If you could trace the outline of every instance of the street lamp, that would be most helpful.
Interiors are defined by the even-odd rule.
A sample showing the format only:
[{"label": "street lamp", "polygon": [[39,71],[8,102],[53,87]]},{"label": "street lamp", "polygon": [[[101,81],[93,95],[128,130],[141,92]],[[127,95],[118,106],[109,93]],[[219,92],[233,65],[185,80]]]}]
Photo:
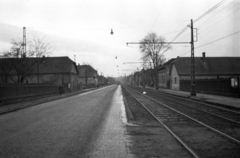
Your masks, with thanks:
[{"label": "street lamp", "polygon": [[113,35],[114,33],[112,29],[111,30],[110,34]]}]

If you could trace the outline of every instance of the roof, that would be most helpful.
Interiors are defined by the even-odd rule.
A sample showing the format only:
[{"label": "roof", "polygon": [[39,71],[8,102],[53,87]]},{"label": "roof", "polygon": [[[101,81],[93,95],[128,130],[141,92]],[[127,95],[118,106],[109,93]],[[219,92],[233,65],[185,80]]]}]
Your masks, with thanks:
[{"label": "roof", "polygon": [[97,77],[97,72],[92,66],[88,65],[78,65],[77,67],[79,74],[80,77]]},{"label": "roof", "polygon": [[169,60],[162,65],[158,67],[158,70],[165,69],[166,66],[170,66],[171,63],[177,59],[175,58],[173,58]]},{"label": "roof", "polygon": [[[0,62],[6,61],[8,60],[13,61],[16,63],[22,62],[27,63],[28,67],[31,67],[31,72],[32,74],[37,73],[37,69],[39,68],[39,74],[50,74],[63,73],[78,72],[75,62],[72,61],[69,57],[65,56],[66,57],[52,57],[34,58],[8,58],[0,59]],[[10,72],[13,74],[15,73],[13,68],[13,70]],[[72,70],[73,66],[75,69],[75,71]],[[37,66],[39,63],[39,67]],[[31,65],[33,66],[30,66]]]},{"label": "roof", "polygon": [[[195,75],[239,75],[240,73],[240,57],[195,57]],[[173,63],[175,66],[178,73],[178,75],[190,75],[191,69],[190,65],[191,63],[191,58],[189,57],[178,57]]]},{"label": "roof", "polygon": [[98,72],[93,68],[91,67],[93,66],[87,65],[79,65],[77,66],[78,70],[85,69],[87,69],[92,72]]}]

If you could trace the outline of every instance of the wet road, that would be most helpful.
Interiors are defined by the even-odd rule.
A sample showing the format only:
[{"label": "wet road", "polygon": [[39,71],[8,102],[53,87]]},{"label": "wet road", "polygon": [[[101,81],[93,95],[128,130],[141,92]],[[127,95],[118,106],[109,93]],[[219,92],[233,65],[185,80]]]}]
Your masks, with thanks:
[{"label": "wet road", "polygon": [[21,157],[25,158],[30,157],[56,157],[58,158],[65,157],[129,157],[125,140],[124,139],[124,126],[121,121],[121,113],[122,100],[119,86],[114,85],[94,91],[85,93],[71,97],[58,100],[42,104],[0,116],[0,157]]}]

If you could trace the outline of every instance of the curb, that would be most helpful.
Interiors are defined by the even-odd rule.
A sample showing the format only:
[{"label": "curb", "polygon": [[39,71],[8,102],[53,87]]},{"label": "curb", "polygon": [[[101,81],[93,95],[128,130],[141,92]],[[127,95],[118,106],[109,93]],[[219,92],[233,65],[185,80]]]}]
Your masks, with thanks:
[{"label": "curb", "polygon": [[122,92],[123,99],[125,106],[126,112],[128,120],[129,123],[129,120],[134,121],[134,117],[130,109],[127,101],[125,95],[123,91]]}]

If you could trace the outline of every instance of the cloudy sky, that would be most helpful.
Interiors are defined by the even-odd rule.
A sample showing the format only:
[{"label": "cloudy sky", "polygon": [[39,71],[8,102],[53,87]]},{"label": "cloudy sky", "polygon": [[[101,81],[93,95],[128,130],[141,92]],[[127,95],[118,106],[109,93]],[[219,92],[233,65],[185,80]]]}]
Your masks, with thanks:
[{"label": "cloudy sky", "polygon": [[[27,32],[27,38],[31,38],[32,35],[37,33],[53,46],[53,51],[50,56],[67,56],[73,60],[76,55],[76,62],[81,64],[85,63],[90,64],[97,70],[99,74],[103,73],[106,76],[115,76],[127,75],[138,69],[142,68],[141,64],[127,64],[127,62],[140,62],[141,56],[138,45],[132,45],[126,46],[126,42],[139,42],[148,32],[155,32],[170,41],[175,37],[189,24],[191,19],[195,20],[205,13],[207,14],[194,23],[194,28],[198,28],[198,40],[195,44],[195,56],[201,56],[202,52],[206,52],[206,56],[240,56],[240,0],[139,0],[37,0],[0,0],[0,52],[6,51],[11,47],[10,43],[11,39],[22,39],[22,29],[25,25]],[[167,52],[164,56],[168,59],[175,58],[178,56],[190,56],[190,49],[189,45],[181,44],[183,45],[173,45],[173,49]],[[184,33],[179,36],[176,41],[190,42],[190,29],[187,29]],[[220,2],[223,3],[215,9],[209,12],[206,12]],[[115,35],[109,35],[112,27]]]}]

